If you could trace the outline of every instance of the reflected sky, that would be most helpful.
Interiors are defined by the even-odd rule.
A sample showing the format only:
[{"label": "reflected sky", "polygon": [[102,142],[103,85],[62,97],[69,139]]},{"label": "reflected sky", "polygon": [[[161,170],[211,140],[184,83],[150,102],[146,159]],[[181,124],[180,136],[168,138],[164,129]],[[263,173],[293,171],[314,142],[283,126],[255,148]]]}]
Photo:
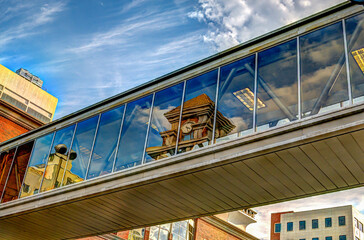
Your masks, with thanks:
[{"label": "reflected sky", "polygon": [[[220,121],[216,120],[216,138],[221,138],[220,141],[228,135],[233,136],[238,136],[242,132],[249,132],[253,127],[253,119],[254,97],[254,83],[255,55],[251,56],[235,62],[221,68],[218,104],[218,110],[224,117],[228,118],[232,125],[230,128],[226,128],[227,123]],[[238,97],[237,93],[241,94],[243,96]]]},{"label": "reflected sky", "polygon": [[157,92],[155,96],[154,105],[152,114],[151,127],[150,125],[148,140],[145,158],[146,162],[150,162],[154,159],[156,160],[173,155],[175,151],[175,147],[176,143],[179,119],[179,113],[172,115],[168,115],[167,113],[181,105],[182,96],[183,90],[183,82],[177,85],[161,91]]},{"label": "reflected sky", "polygon": [[118,152],[114,170],[116,171],[135,166],[141,164],[143,155],[145,141],[149,120],[149,115],[152,102],[152,94],[141,99],[128,103],[125,115],[125,119],[123,124]]},{"label": "reflected sky", "polygon": [[82,181],[85,179],[87,168],[90,158],[91,150],[92,146],[99,116],[95,116],[95,117],[88,119],[78,123],[77,126],[73,142],[71,149],[75,152],[76,158],[72,160],[68,159],[67,167],[67,171],[65,171],[65,175],[63,178],[63,185],[68,185],[73,183]]},{"label": "reflected sky", "polygon": [[183,109],[182,113],[181,126],[178,151],[180,153],[203,147],[209,144],[212,137],[212,127],[214,115],[214,110],[215,104],[217,79],[218,71],[215,70],[186,81],[186,86]]},{"label": "reflected sky", "polygon": [[110,173],[111,173],[115,157],[115,153],[117,145],[120,128],[125,106],[123,105],[119,107],[111,110],[102,114],[101,115],[100,121],[96,138],[95,145],[93,151],[88,174],[87,179],[92,178]]},{"label": "reflected sky", "polygon": [[257,130],[261,130],[260,126],[267,124],[268,128],[290,122],[298,118],[298,111],[297,107],[298,99],[298,87],[297,64],[297,40],[295,39],[288,42],[269,49],[258,54],[258,98],[264,106],[258,105],[257,112]]},{"label": "reflected sky", "polygon": [[308,116],[316,114],[321,111],[325,111],[334,107],[336,108],[340,108],[342,102],[348,100],[347,80],[346,75],[345,58],[342,23],[339,22],[300,37],[301,63],[302,100],[303,116]]}]

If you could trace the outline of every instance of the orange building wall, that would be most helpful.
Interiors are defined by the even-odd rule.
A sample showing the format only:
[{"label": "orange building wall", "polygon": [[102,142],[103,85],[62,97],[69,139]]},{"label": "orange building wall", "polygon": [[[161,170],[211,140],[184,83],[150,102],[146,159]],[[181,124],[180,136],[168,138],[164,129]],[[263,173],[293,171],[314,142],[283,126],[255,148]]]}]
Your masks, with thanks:
[{"label": "orange building wall", "polygon": [[287,213],[291,213],[294,211],[290,211],[288,212],[272,213],[271,216],[271,228],[270,237],[271,235],[270,239],[273,240],[280,240],[280,233],[275,233],[274,231],[274,227],[275,223],[280,223],[281,221],[281,215]]},{"label": "orange building wall", "polygon": [[240,240],[240,239],[206,222],[200,219],[197,219],[196,226],[196,231],[195,240]]},{"label": "orange building wall", "polygon": [[2,116],[0,116],[0,142],[3,142],[7,140],[22,134],[28,131],[28,130],[7,119]]}]

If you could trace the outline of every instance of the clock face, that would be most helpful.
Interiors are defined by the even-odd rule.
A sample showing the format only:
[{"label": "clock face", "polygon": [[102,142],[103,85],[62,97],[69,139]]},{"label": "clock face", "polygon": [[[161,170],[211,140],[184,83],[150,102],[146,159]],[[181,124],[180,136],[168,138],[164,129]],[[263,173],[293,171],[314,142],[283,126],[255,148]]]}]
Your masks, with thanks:
[{"label": "clock face", "polygon": [[193,122],[188,122],[184,123],[181,127],[182,132],[186,134],[191,132],[192,130],[192,125],[195,123]]}]

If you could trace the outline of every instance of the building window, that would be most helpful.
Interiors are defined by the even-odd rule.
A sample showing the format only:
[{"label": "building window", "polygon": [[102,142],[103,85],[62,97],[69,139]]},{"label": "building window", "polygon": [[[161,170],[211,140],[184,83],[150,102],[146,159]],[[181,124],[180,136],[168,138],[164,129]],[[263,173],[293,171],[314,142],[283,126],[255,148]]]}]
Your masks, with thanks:
[{"label": "building window", "polygon": [[298,239],[301,240],[307,240],[303,238],[304,239]]},{"label": "building window", "polygon": [[332,227],[332,218],[331,217],[329,218],[325,218],[325,227]]},{"label": "building window", "polygon": [[328,236],[324,238],[326,239],[324,240],[332,240],[332,236]]},{"label": "building window", "polygon": [[339,216],[338,218],[339,222],[339,226],[345,226],[346,225],[345,216]]},{"label": "building window", "polygon": [[312,222],[312,229],[318,229],[319,227],[318,219],[313,219]]},{"label": "building window", "polygon": [[340,235],[339,238],[339,240],[346,240],[346,235]]},{"label": "building window", "polygon": [[363,223],[359,222],[359,229],[362,233],[363,231]]},{"label": "building window", "polygon": [[319,240],[319,238],[317,237],[313,238],[311,239],[313,240]]},{"label": "building window", "polygon": [[280,233],[281,231],[281,223],[277,223],[275,224],[275,228],[274,232],[276,233]]},{"label": "building window", "polygon": [[293,222],[287,222],[287,233],[289,231],[293,231]]},{"label": "building window", "polygon": [[299,221],[299,230],[305,230],[306,228],[306,221]]}]

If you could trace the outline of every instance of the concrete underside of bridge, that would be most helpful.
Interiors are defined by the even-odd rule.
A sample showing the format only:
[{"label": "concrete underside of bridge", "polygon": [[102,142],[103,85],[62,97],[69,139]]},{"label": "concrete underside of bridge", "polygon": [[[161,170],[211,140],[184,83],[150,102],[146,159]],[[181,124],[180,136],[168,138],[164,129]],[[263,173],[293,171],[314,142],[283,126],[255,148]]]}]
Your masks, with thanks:
[{"label": "concrete underside of bridge", "polygon": [[249,207],[254,207],[357,187],[364,186],[364,105],[358,105],[342,110],[303,120],[267,131],[231,141],[210,146],[124,171],[7,203],[0,205],[0,239],[65,239],[98,234],[119,230],[129,229],[234,210]]}]

